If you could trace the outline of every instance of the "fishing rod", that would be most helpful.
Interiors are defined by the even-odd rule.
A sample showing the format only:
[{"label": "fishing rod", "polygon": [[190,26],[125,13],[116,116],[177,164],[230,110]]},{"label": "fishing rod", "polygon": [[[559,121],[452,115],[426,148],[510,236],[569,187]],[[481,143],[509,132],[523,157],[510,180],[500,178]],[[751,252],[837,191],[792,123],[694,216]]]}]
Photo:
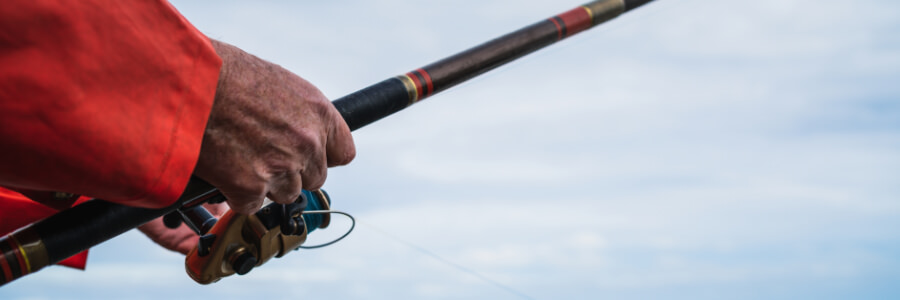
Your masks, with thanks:
[{"label": "fishing rod", "polygon": [[[302,246],[308,233],[329,225],[330,199],[324,191],[306,191],[292,204],[269,204],[251,216],[239,215],[229,211],[218,220],[201,206],[205,203],[220,203],[226,200],[214,186],[193,177],[175,204],[161,209],[137,208],[95,199],[58,213],[0,238],[0,285],[4,284],[58,262],[152,220],[164,216],[167,226],[176,227],[184,222],[200,236],[198,244],[186,257],[187,273],[197,282],[207,284],[235,273],[243,275],[273,257],[279,257]],[[415,70],[374,84],[332,102],[351,130],[356,130],[449,88],[518,58],[600,24],[653,0],[599,0],[585,4]]]},{"label": "fishing rod", "polygon": [[619,15],[648,3],[653,0],[602,0],[591,2],[523,28],[423,67],[399,76],[382,81],[334,101],[333,103],[349,126],[351,130],[355,130],[401,110],[426,98],[525,55],[612,19]]}]

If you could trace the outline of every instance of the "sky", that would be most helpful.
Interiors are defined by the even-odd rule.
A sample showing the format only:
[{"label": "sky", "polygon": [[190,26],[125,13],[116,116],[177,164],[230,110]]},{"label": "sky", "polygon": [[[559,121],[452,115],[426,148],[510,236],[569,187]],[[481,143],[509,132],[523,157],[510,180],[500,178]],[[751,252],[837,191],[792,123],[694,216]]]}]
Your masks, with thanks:
[{"label": "sky", "polygon": [[[354,132],[358,155],[351,165],[331,169],[325,187],[333,199],[333,208],[353,214],[360,222],[346,240],[322,249],[301,251],[273,260],[244,276],[232,276],[205,287],[192,282],[184,271],[182,256],[159,248],[135,230],[92,249],[85,272],[54,266],[2,287],[0,299],[143,299],[203,297],[213,299],[319,299],[879,299],[900,297],[900,119],[900,2],[884,0],[838,1],[786,0],[660,0],[435,96],[393,116]],[[232,44],[301,75],[334,99],[580,5],[583,1],[474,1],[172,1],[175,6],[206,35]],[[329,230],[313,232],[310,243],[328,241],[350,225],[338,215]]]}]

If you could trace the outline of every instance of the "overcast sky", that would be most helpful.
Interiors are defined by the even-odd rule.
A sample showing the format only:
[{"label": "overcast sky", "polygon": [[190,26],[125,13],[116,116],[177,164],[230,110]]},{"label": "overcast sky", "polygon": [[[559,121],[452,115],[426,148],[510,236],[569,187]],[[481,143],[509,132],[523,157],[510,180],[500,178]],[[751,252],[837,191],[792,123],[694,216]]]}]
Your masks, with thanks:
[{"label": "overcast sky", "polygon": [[[795,299],[900,298],[900,34],[900,2],[887,0],[838,1],[788,0],[660,0],[430,99],[354,133],[359,156],[351,165],[331,170],[326,185],[337,209],[350,212],[360,219],[356,233],[334,246],[295,253],[274,260],[245,276],[228,278],[209,286],[198,286],[185,275],[182,256],[161,249],[135,231],[92,249],[86,273],[54,266],[1,288],[2,299],[103,299],[180,297],[286,299]],[[405,72],[581,4],[573,0],[520,1],[432,1],[392,0],[384,1],[174,1],[174,5],[205,34],[287,67],[316,85],[334,99],[378,81]],[[337,217],[330,231],[314,233],[311,239],[322,242],[348,226]]]}]

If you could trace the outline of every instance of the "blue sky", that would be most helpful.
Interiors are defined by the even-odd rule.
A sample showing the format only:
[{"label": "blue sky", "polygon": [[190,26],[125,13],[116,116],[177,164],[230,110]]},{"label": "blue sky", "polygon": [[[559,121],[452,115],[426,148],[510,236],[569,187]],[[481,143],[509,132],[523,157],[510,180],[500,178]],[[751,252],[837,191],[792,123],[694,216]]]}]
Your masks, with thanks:
[{"label": "blue sky", "polygon": [[[234,298],[433,299],[629,299],[793,299],[900,298],[900,87],[900,1],[661,0],[457,87],[354,133],[359,155],[351,165],[330,170],[327,187],[336,208],[354,214],[361,221],[356,232],[333,247],[295,253],[270,262],[245,276],[228,278],[209,286],[198,286],[185,275],[181,256],[162,250],[134,231],[93,249],[86,272],[53,267],[3,287],[0,296],[13,299]],[[174,5],[208,36],[231,43],[296,72],[334,99],[385,78],[406,72],[489,39],[579,5],[582,1],[394,1],[236,2],[174,1]],[[323,241],[348,224],[337,222],[333,231],[313,233]]]}]

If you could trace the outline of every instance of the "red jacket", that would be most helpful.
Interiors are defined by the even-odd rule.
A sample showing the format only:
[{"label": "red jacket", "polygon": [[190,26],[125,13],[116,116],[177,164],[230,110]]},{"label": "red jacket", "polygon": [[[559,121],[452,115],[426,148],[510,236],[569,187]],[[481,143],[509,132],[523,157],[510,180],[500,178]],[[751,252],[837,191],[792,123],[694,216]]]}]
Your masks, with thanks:
[{"label": "red jacket", "polygon": [[[158,208],[172,204],[184,188],[196,163],[207,118],[212,105],[221,61],[207,39],[165,1],[79,0],[75,1],[25,0],[6,0],[0,7],[0,186],[18,190],[59,191],[99,198],[127,205]],[[34,203],[24,204],[21,195],[0,190],[0,235],[53,213],[52,209]]]}]

